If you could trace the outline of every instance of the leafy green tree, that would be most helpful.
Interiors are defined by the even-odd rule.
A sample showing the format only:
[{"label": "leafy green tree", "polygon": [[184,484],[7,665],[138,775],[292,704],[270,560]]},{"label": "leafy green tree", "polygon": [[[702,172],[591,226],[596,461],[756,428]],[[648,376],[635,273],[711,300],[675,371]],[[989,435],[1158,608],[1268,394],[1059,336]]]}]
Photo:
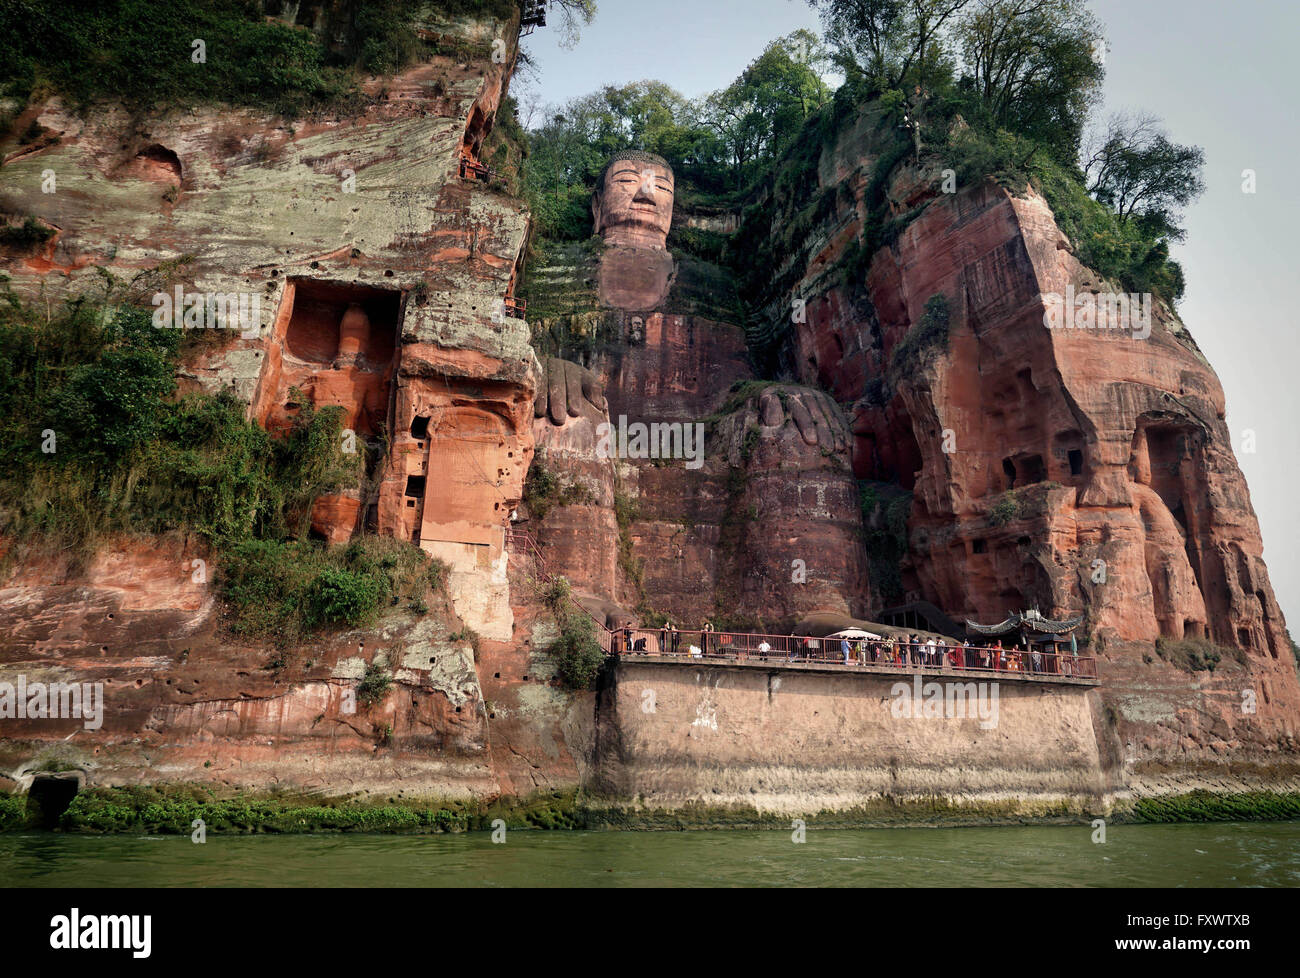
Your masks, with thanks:
[{"label": "leafy green tree", "polygon": [[955,33],[961,49],[966,84],[977,94],[994,127],[1006,128],[1044,144],[1061,160],[1074,159],[1088,113],[1097,95],[1105,70],[1095,53],[1102,42],[1101,27],[1080,0],[984,0],[958,22]]},{"label": "leafy green tree", "polygon": [[726,153],[735,186],[744,183],[755,165],[778,156],[797,135],[808,116],[826,104],[831,93],[816,69],[830,60],[824,49],[810,32],[802,30],[775,41],[727,88],[708,96],[704,101],[702,119],[713,130]]},{"label": "leafy green tree", "polygon": [[954,19],[973,0],[809,0],[810,5],[819,10],[835,61],[850,79],[863,79],[872,87],[880,91],[902,87],[906,83],[927,85],[930,70],[943,56],[945,34]]},{"label": "leafy green tree", "polygon": [[1203,193],[1204,151],[1199,147],[1173,143],[1152,116],[1132,118],[1121,114],[1111,117],[1104,133],[1086,153],[1082,163],[1088,191],[1094,198],[1111,208],[1122,222],[1135,221],[1153,235],[1181,240],[1185,233],[1180,226],[1181,210]]}]

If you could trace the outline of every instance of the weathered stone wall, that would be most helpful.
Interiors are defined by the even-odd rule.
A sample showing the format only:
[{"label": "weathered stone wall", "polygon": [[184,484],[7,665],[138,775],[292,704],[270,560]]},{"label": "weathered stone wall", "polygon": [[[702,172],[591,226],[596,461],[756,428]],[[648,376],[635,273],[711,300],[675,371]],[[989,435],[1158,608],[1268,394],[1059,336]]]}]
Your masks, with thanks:
[{"label": "weathered stone wall", "polygon": [[939,799],[962,805],[1008,804],[1027,813],[1063,807],[1084,813],[1104,805],[1103,759],[1094,731],[1092,693],[1083,688],[999,684],[996,726],[985,729],[980,718],[900,718],[893,715],[893,686],[910,678],[796,669],[770,669],[760,665],[700,666],[643,662],[633,658],[620,662],[617,686],[609,691],[600,716],[596,782],[599,795],[614,804],[671,809],[691,805],[744,808],[801,814],[858,808],[884,798],[897,802]]}]

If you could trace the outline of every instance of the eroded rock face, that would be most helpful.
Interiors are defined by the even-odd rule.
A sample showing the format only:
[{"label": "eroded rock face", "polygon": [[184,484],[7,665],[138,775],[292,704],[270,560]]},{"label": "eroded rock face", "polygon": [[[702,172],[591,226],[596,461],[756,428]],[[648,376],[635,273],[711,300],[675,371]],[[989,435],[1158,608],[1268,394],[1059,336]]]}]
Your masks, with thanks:
[{"label": "eroded rock face", "polygon": [[738,600],[737,607],[771,621],[794,621],[816,612],[832,612],[861,618],[873,606],[862,544],[861,512],[850,460],[851,430],[839,406],[825,392],[793,385],[771,385],[721,422],[718,427],[719,455],[732,467],[728,482],[727,516],[722,533],[734,536],[728,548],[736,555],[727,582]]},{"label": "eroded rock face", "polygon": [[[222,340],[180,377],[182,389],[229,390],[249,403],[250,416],[277,432],[305,408],[339,407],[358,444],[389,448],[364,484],[320,500],[312,514],[313,534],[338,544],[363,531],[403,537],[449,563],[448,606],[431,606],[423,621],[406,612],[376,628],[322,640],[319,648],[292,650],[292,669],[268,672],[265,643],[240,643],[222,629],[212,585],[219,571],[211,554],[205,584],[193,584],[181,555],[112,547],[88,576],[23,567],[0,597],[0,668],[35,675],[47,670],[108,684],[115,712],[72,761],[88,769],[91,780],[219,780],[248,787],[287,785],[332,792],[404,790],[463,796],[576,781],[576,764],[559,729],[573,696],[557,686],[553,666],[534,681],[527,636],[516,638],[503,540],[533,452],[533,404],[539,372],[526,324],[501,305],[517,277],[529,217],[521,203],[458,173],[460,155],[478,155],[513,69],[513,47],[504,64],[481,57],[459,65],[442,56],[369,86],[373,102],[358,115],[288,123],[245,110],[162,111],[143,121],[111,107],[80,117],[52,98],[28,110],[51,134],[7,160],[6,199],[18,211],[47,217],[58,233],[40,251],[0,253],[16,292],[29,296],[97,290],[97,264],[123,279],[179,258],[172,281],[185,294],[232,296],[248,319],[219,318]],[[374,713],[354,718],[340,711],[341,695],[375,661],[392,671],[398,686]],[[70,730],[38,725],[13,732],[3,769],[38,758]],[[462,19],[438,29],[479,50],[517,31],[514,21]],[[479,673],[489,677],[494,711],[510,730],[492,743]],[[45,169],[56,172],[58,193],[40,192]],[[481,662],[468,649],[467,629],[479,635]]]},{"label": "eroded rock face", "polygon": [[547,381],[539,386],[533,412],[533,431],[539,465],[554,478],[557,495],[569,494],[570,503],[551,506],[542,519],[534,512],[537,542],[555,572],[564,574],[579,592],[613,600],[617,590],[619,531],[615,514],[615,476],[613,459],[598,450],[601,426],[609,421],[603,381],[593,372],[573,362],[549,356],[544,361]]},{"label": "eroded rock face", "polygon": [[[905,170],[890,192],[900,211],[932,200],[892,245],[874,255],[860,291],[832,277],[852,233],[816,237],[797,293],[809,296],[806,322],[795,324],[786,360],[803,380],[829,390],[852,418],[855,472],[914,490],[906,582],[910,598],[928,600],[954,615],[989,622],[1031,606],[1056,619],[1083,613],[1093,639],[1120,659],[1148,657],[1157,638],[1206,637],[1243,653],[1245,667],[1225,666],[1271,705],[1250,716],[1231,709],[1204,714],[1199,695],[1186,696],[1171,710],[1201,714],[1177,737],[1162,719],[1141,734],[1162,749],[1233,749],[1291,742],[1300,728],[1300,695],[1279,609],[1268,584],[1258,527],[1230,446],[1220,385],[1186,329],[1168,307],[1155,303],[1149,336],[1142,330],[1048,328],[1056,295],[1118,292],[1075,258],[1044,200],[1032,192],[1018,198],[990,182],[941,196],[921,171]],[[950,320],[946,341],[903,360],[896,355],[908,330],[919,330],[931,297],[944,296]],[[823,159],[822,178],[861,189],[860,170],[830,152]],[[851,232],[858,217],[841,214]]]},{"label": "eroded rock face", "polygon": [[[232,390],[250,402],[252,415],[274,432],[306,408],[340,407],[358,453],[385,440],[390,451],[366,477],[378,490],[350,489],[320,500],[311,517],[314,535],[338,543],[363,530],[408,538],[449,563],[471,628],[508,639],[509,605],[503,567],[505,527],[521,493],[532,450],[531,414],[537,368],[525,324],[501,308],[519,265],[528,219],[521,205],[457,174],[460,152],[480,146],[508,82],[510,63],[459,67],[437,59],[389,80],[388,94],[354,119],[325,119],[292,126],[245,111],[167,112],[145,124],[112,109],[80,119],[51,99],[36,113],[61,141],[11,162],[19,209],[47,215],[62,231],[51,261],[18,255],[5,262],[19,292],[84,289],[100,263],[124,278],[189,253],[194,258],[177,266],[176,286],[184,294],[240,297],[248,319],[187,373],[186,387]],[[162,198],[158,182],[172,172],[182,193]],[[60,192],[42,195],[40,173],[55,171]],[[471,33],[496,30],[470,20],[459,27]],[[411,434],[418,422],[430,433]]]},{"label": "eroded rock face", "polygon": [[[428,791],[456,796],[488,794],[496,789],[487,744],[487,719],[469,645],[448,638],[458,628],[452,609],[439,604],[423,620],[404,612],[389,617],[380,629],[320,636],[308,649],[283,651],[277,668],[267,668],[266,643],[236,641],[221,630],[211,582],[195,568],[212,557],[196,540],[170,539],[148,542],[125,540],[110,543],[83,573],[52,557],[28,564],[0,590],[0,681],[90,683],[102,687],[102,714],[97,725],[75,717],[4,719],[0,748],[0,777],[20,772],[49,757],[84,770],[90,784],[211,781],[266,791],[278,785],[329,793],[398,791],[418,782]],[[348,699],[369,661],[394,675],[393,694],[372,708]]]}]

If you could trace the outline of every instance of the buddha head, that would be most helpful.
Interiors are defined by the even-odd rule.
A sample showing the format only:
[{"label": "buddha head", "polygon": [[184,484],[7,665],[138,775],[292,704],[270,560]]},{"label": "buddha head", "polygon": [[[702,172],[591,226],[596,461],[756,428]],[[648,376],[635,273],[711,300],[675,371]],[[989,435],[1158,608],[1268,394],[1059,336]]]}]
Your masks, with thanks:
[{"label": "buddha head", "polygon": [[618,154],[612,159],[599,180],[592,204],[595,233],[601,235],[607,244],[659,249],[664,250],[672,218],[674,194],[674,176],[667,162],[654,154],[633,150]]}]

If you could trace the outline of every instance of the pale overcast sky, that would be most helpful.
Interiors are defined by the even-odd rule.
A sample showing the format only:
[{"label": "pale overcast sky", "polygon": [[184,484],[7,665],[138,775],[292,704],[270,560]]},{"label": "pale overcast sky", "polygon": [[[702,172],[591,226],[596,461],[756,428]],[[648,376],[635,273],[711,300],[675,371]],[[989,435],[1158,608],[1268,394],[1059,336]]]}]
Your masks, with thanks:
[{"label": "pale overcast sky", "polygon": [[[1273,587],[1289,623],[1300,622],[1300,538],[1294,497],[1300,457],[1300,351],[1295,310],[1285,293],[1296,281],[1300,216],[1294,163],[1300,158],[1300,132],[1296,125],[1296,44],[1300,34],[1300,5],[1290,0],[1239,0],[1231,4],[1198,0],[1091,0],[1090,7],[1107,28],[1106,109],[1142,109],[1162,118],[1176,141],[1201,145],[1206,151],[1206,194],[1186,213],[1187,241],[1172,250],[1187,274],[1187,294],[1181,305],[1182,317],[1218,374],[1227,395],[1227,423],[1260,520]],[[606,85],[656,78],[693,97],[726,86],[771,40],[801,27],[819,29],[815,12],[801,0],[598,0],[600,11],[574,50],[560,49],[558,30],[541,28],[525,44],[539,66],[538,78],[515,93],[533,89],[545,103],[558,103]],[[1257,172],[1257,194],[1242,194],[1242,170]],[[1244,431],[1254,431],[1255,453],[1244,451]]]}]

